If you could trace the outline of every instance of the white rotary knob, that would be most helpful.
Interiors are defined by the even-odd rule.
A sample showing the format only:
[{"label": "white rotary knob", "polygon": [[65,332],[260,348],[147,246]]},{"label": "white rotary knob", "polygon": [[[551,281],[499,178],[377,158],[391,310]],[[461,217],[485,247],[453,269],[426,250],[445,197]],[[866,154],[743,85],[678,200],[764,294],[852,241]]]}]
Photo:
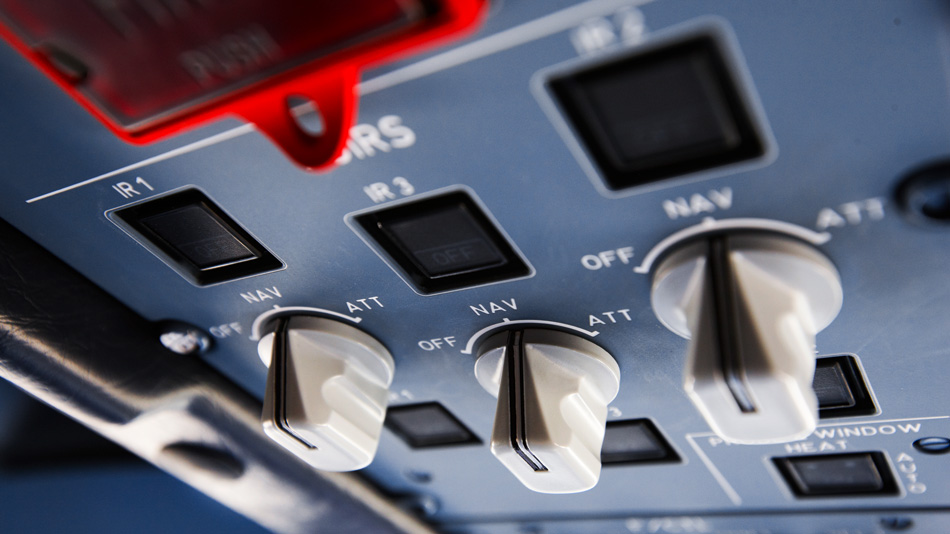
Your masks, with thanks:
[{"label": "white rotary knob", "polygon": [[498,399],[490,450],[527,488],[542,493],[575,493],[592,488],[598,481],[601,469],[600,454],[604,437],[608,403],[613,400],[619,389],[619,366],[609,353],[592,342],[572,334],[543,328],[526,328],[498,333],[481,344],[475,372],[480,384]]},{"label": "white rotary knob", "polygon": [[782,234],[739,232],[713,234],[682,246],[660,263],[654,272],[652,302],[657,317],[672,331],[690,340],[684,373],[684,389],[715,432],[726,441],[738,443],[774,443],[801,439],[813,431],[817,422],[817,400],[812,388],[815,366],[815,335],[832,322],[842,305],[842,291],[838,272],[828,258],[811,246]]},{"label": "white rotary knob", "polygon": [[390,354],[379,341],[357,328],[327,318],[300,315],[279,317],[271,323],[272,331],[261,338],[258,347],[261,358],[269,367],[262,421],[266,434],[315,468],[328,471],[349,471],[363,468],[372,461],[377,448],[386,411],[388,388],[393,379],[394,363]]}]

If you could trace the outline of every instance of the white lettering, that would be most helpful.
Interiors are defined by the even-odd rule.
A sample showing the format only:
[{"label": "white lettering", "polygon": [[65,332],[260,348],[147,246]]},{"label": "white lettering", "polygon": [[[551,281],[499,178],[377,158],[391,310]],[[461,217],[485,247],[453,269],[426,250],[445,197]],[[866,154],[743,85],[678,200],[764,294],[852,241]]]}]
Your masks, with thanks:
[{"label": "white lettering", "polygon": [[355,304],[352,302],[346,302],[349,312],[365,311],[374,309],[372,304],[367,301],[372,301],[379,308],[384,308],[378,297],[374,296],[354,300],[360,304]]},{"label": "white lettering", "polygon": [[[410,128],[402,124],[401,117],[394,115],[386,115],[378,120],[376,124],[357,124],[349,129],[349,138],[343,153],[336,161],[337,165],[345,165],[351,162],[354,156],[360,160],[375,156],[379,152],[389,152],[393,149],[404,149],[413,145],[416,141],[416,134]],[[399,184],[394,184],[400,188],[400,193],[406,196],[413,193],[405,193],[405,184]]]},{"label": "white lettering", "polygon": [[600,315],[608,319],[605,321],[593,314],[589,315],[589,325],[593,326],[598,324],[602,325],[607,324],[608,320],[610,324],[616,324],[621,320],[614,315],[619,314],[628,322],[632,320],[630,313],[630,309],[622,309],[618,310],[601,312]]},{"label": "white lettering", "polygon": [[113,185],[113,189],[117,191],[122,197],[127,199],[142,194],[134,188],[133,185],[127,182],[120,182]]},{"label": "white lettering", "polygon": [[210,327],[209,332],[215,337],[221,339],[241,334],[243,330],[240,324],[235,322],[224,324]]},{"label": "white lettering", "polygon": [[830,208],[823,208],[819,213],[816,228],[822,231],[827,229],[830,227],[841,227],[847,224],[844,218],[839,215],[836,211]]},{"label": "white lettering", "polygon": [[375,155],[377,150],[384,152],[388,152],[392,149],[388,143],[382,140],[380,132],[375,126],[368,124],[358,124],[350,128],[349,134],[351,139],[360,147],[367,157],[371,157]]},{"label": "white lettering", "polygon": [[263,290],[257,290],[245,293],[241,293],[241,297],[248,303],[258,303],[267,300],[271,300],[282,297],[282,293],[274,286]]},{"label": "white lettering", "polygon": [[392,192],[387,184],[380,182],[376,182],[362,188],[364,192],[374,203],[378,203],[397,198],[395,194]]},{"label": "white lettering", "polygon": [[875,436],[879,434],[884,435],[892,435],[899,432],[905,434],[920,433],[921,423],[908,423],[904,424],[892,425],[886,424],[875,426],[859,426],[843,427],[821,428],[815,430],[814,436],[821,439]]},{"label": "white lettering", "polygon": [[418,342],[419,347],[426,351],[433,351],[446,345],[450,347],[454,347],[456,343],[456,338],[453,336],[448,336],[441,338],[435,338],[428,340],[422,340]]},{"label": "white lettering", "polygon": [[138,184],[141,185],[148,189],[150,191],[154,191],[154,188],[146,181],[141,177],[137,177],[135,181],[137,185]]},{"label": "white lettering", "polygon": [[382,134],[389,138],[392,147],[398,149],[402,149],[410,147],[416,142],[416,136],[413,130],[402,124],[402,118],[396,115],[386,115],[379,119],[377,124],[379,129]]},{"label": "white lettering", "polygon": [[614,28],[610,21],[602,17],[596,17],[586,21],[580,26],[572,30],[570,34],[570,39],[578,54],[585,55],[610,47],[618,42],[618,37],[615,32]]},{"label": "white lettering", "polygon": [[603,264],[600,260],[597,255],[586,255],[581,258],[581,263],[589,270],[597,270],[603,267]]},{"label": "white lettering", "polygon": [[477,316],[484,314],[485,315],[508,311],[506,307],[510,310],[517,310],[517,305],[516,301],[513,297],[510,301],[502,299],[501,302],[505,307],[504,307],[494,302],[489,302],[486,309],[486,305],[482,304],[471,306],[469,307],[475,314]]},{"label": "white lettering", "polygon": [[399,189],[399,193],[403,196],[409,196],[414,194],[415,190],[414,186],[404,177],[395,177],[392,182],[394,186],[395,186]]},{"label": "white lettering", "polygon": [[732,204],[732,199],[733,197],[731,188],[726,187],[720,190],[710,190],[708,193],[709,198],[719,209],[724,210],[731,208]]},{"label": "white lettering", "polygon": [[673,200],[664,200],[662,204],[663,208],[666,212],[669,218],[674,220],[680,217],[687,217],[693,214],[692,213],[691,209],[685,198],[680,197]]},{"label": "white lettering", "polygon": [[678,218],[694,216],[706,213],[710,213],[720,210],[726,210],[732,207],[733,201],[733,192],[729,187],[718,190],[711,190],[705,195],[697,193],[690,196],[688,201],[685,197],[680,197],[664,200],[661,205],[669,218],[674,220]]},{"label": "white lettering", "polygon": [[627,246],[615,249],[598,252],[597,254],[590,254],[583,256],[580,261],[585,268],[589,270],[598,270],[602,268],[609,268],[618,260],[623,264],[627,265],[634,256],[634,247]]},{"label": "white lettering", "polygon": [[858,225],[865,221],[877,221],[883,219],[885,214],[884,207],[884,199],[879,197],[844,203],[835,209],[828,207],[820,209],[816,223],[816,228],[821,231],[836,227],[843,227],[849,225]]},{"label": "white lettering", "polygon": [[704,196],[699,194],[693,194],[690,199],[690,208],[694,215],[701,213],[710,213],[716,211],[716,206]]},{"label": "white lettering", "polygon": [[602,264],[606,267],[610,267],[612,262],[616,257],[615,251],[611,250],[599,252],[598,256]]}]

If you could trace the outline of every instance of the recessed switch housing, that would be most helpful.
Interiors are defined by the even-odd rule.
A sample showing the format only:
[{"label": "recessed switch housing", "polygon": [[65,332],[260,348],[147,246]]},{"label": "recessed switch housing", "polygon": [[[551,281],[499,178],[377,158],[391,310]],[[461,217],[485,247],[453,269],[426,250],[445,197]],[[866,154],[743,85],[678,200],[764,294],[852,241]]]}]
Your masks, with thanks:
[{"label": "recessed switch housing", "polygon": [[725,166],[764,158],[770,151],[771,137],[750,84],[742,74],[742,60],[731,34],[717,23],[709,24],[704,22],[687,31],[676,31],[653,38],[640,45],[591,59],[584,58],[544,71],[539,77],[538,87],[549,113],[576,154],[603,185],[609,197],[629,188]]}]

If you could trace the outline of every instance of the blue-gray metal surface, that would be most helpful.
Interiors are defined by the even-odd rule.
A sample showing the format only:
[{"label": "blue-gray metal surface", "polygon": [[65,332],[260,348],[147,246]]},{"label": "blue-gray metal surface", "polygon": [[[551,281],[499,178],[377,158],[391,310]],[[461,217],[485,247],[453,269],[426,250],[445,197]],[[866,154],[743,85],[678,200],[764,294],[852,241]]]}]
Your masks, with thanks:
[{"label": "blue-gray metal surface", "polygon": [[[785,528],[779,513],[830,512],[809,518],[811,532],[845,528],[831,511],[867,511],[849,532],[878,532],[874,509],[909,510],[911,514],[947,508],[950,497],[950,456],[925,456],[911,446],[920,436],[950,436],[947,330],[950,313],[950,231],[910,224],[891,196],[901,175],[922,163],[947,155],[950,141],[950,7],[940,1],[676,2],[506,0],[498,3],[481,31],[465,43],[365,75],[359,120],[348,163],[320,175],[298,169],[260,134],[236,121],[223,121],[155,145],[134,148],[116,139],[6,46],[0,48],[0,147],[0,215],[149,320],[177,319],[206,328],[218,339],[205,360],[253,393],[262,396],[266,371],[249,336],[252,320],[275,306],[311,306],[353,316],[391,351],[397,364],[391,404],[438,400],[484,440],[490,435],[495,401],[474,381],[474,356],[461,352],[471,335],[504,319],[555,321],[600,332],[595,341],[613,353],[622,368],[621,392],[611,406],[611,419],[651,417],[685,460],[683,464],[605,468],[597,488],[577,495],[540,495],[525,489],[494,459],[485,445],[414,451],[387,430],[366,476],[388,492],[434,497],[430,520],[455,529],[488,521],[473,532],[506,531],[552,519],[616,518],[618,532],[677,532],[690,530],[649,530],[629,517],[718,516],[705,532]],[[655,243],[710,216],[769,218],[832,235],[822,248],[840,269],[845,298],[840,316],[817,339],[822,354],[853,353],[859,357],[882,412],[876,416],[823,421],[813,437],[789,445],[731,446],[718,442],[680,388],[685,342],[658,323],[649,305],[650,276],[633,272]],[[635,39],[641,14],[646,27],[643,38],[711,14],[733,31],[777,149],[775,160],[752,170],[721,170],[691,181],[669,181],[622,198],[601,196],[546,114],[531,82],[537,72],[579,57],[579,45]],[[387,185],[393,200],[455,185],[471,187],[536,270],[531,278],[429,296],[415,294],[344,222],[345,215],[379,204],[379,183]],[[202,288],[190,284],[108,220],[105,211],[188,185],[198,186],[287,264],[283,271]],[[794,498],[768,460],[773,455],[882,449],[898,474],[901,496],[804,500]],[[581,260],[626,247],[635,251],[630,263]],[[689,215],[663,208],[681,199],[699,208]],[[98,177],[102,179],[52,195],[45,194]]]}]

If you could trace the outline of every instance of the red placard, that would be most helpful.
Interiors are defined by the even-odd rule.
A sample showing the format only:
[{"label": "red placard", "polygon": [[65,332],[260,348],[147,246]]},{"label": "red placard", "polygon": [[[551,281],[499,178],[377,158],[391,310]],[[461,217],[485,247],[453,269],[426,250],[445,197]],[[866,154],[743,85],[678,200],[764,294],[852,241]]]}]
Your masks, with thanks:
[{"label": "red placard", "polygon": [[[155,141],[225,114],[236,114],[256,124],[298,163],[309,168],[326,168],[340,154],[355,113],[355,87],[360,69],[371,63],[378,63],[472,28],[486,8],[485,0],[0,0],[0,33],[123,139],[138,143]],[[301,128],[287,104],[290,97],[315,102],[322,119],[323,132],[316,136]]]}]

